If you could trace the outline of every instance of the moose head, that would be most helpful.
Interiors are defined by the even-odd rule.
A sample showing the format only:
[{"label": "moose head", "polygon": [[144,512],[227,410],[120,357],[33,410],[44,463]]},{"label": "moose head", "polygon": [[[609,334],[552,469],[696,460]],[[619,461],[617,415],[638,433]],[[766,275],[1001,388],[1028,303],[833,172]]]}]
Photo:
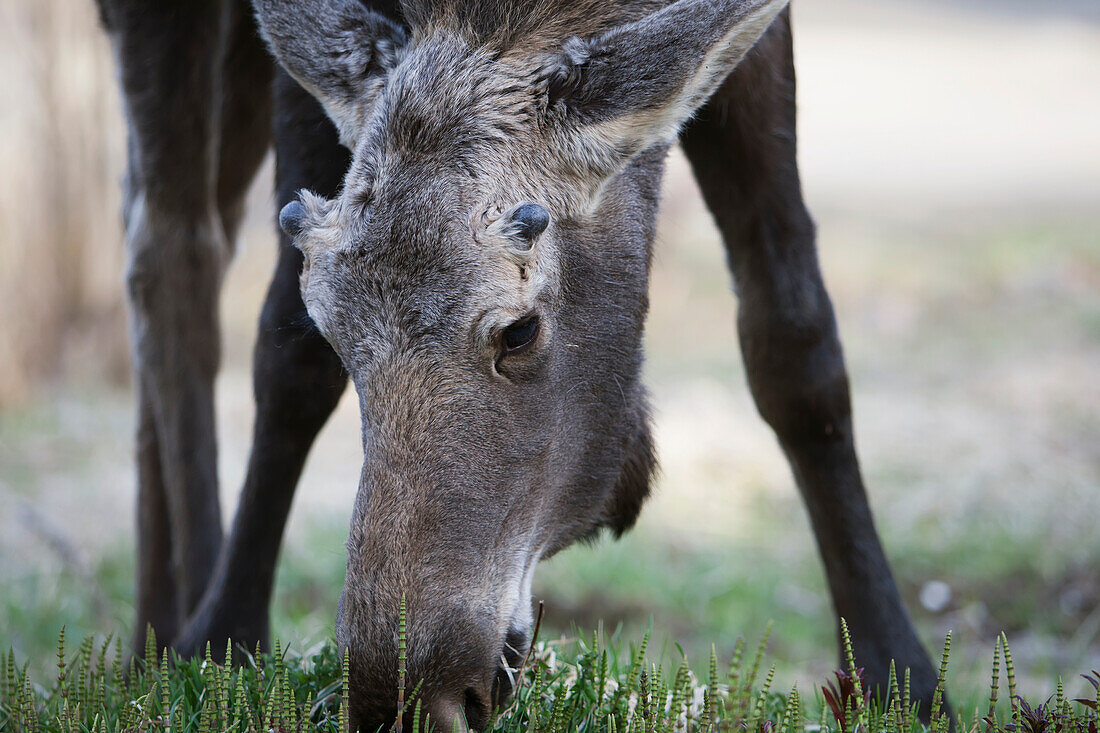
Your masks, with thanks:
[{"label": "moose head", "polygon": [[640,373],[649,263],[664,155],[684,121],[705,102],[786,5],[786,0],[679,0],[672,2],[505,0],[405,0],[397,18],[382,17],[356,0],[255,0],[261,30],[284,68],[323,105],[353,157],[339,197],[328,201],[305,191],[280,214],[280,224],[305,255],[300,288],[309,313],[355,382],[361,411],[364,461],[349,534],[346,582],[337,612],[337,642],[350,653],[352,722],[365,731],[394,720],[396,709],[399,604],[407,602],[409,685],[420,684],[423,707],[437,724],[479,727],[509,694],[532,631],[531,582],[538,561],[606,527],[618,535],[632,525],[646,496],[655,464]]}]

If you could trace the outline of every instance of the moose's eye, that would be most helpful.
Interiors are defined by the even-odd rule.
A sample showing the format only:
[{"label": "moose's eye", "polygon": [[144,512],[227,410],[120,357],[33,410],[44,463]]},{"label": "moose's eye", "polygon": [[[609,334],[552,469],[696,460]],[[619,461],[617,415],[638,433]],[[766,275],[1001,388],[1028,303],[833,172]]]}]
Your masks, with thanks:
[{"label": "moose's eye", "polygon": [[529,347],[535,340],[539,332],[540,323],[538,315],[532,314],[513,323],[503,331],[502,340],[505,356],[521,352]]}]

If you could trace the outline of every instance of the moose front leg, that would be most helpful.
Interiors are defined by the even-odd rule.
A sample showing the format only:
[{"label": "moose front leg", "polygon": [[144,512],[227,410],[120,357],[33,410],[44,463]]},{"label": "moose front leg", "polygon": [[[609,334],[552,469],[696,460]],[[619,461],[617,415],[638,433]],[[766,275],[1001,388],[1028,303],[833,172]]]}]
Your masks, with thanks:
[{"label": "moose front leg", "polygon": [[217,135],[219,120],[207,101],[217,95],[222,19],[221,5],[214,2],[167,2],[150,5],[136,0],[114,0],[102,3],[119,64],[129,129],[128,166],[124,211],[128,260],[126,277],[135,379],[140,401],[138,433],[138,561],[134,649],[142,649],[147,624],[152,624],[162,642],[170,638],[201,597],[214,568],[222,537],[217,485],[213,387],[219,361],[218,297],[229,250],[216,205]]},{"label": "moose front leg", "polygon": [[175,635],[181,620],[177,607],[176,584],[172,567],[172,533],[161,463],[152,396],[139,376],[137,387],[138,397],[138,420],[136,440],[136,455],[138,482],[136,517],[137,523],[136,531],[138,551],[136,561],[135,620],[130,648],[137,653],[142,649],[150,625],[161,639],[166,640]]},{"label": "moose front leg", "polygon": [[[269,608],[282,536],[298,480],[313,441],[335,408],[348,380],[337,355],[310,322],[298,288],[303,257],[285,234],[280,234],[278,264],[263,307],[253,361],[253,374],[256,414],[250,459],[234,522],[208,592],[173,646],[182,653],[200,653],[206,641],[223,646],[227,638],[250,646],[269,643]],[[281,71],[275,83],[275,142],[277,157],[277,203],[281,208],[305,188],[327,195],[335,195],[348,165],[348,153],[337,141],[336,132],[317,102]]]},{"label": "moose front leg", "polygon": [[705,199],[723,235],[740,302],[738,330],[751,391],[761,415],[775,431],[805,501],[823,560],[836,613],[848,621],[858,662],[877,686],[886,684],[891,658],[900,669],[911,668],[914,694],[926,715],[936,681],[934,670],[911,624],[876,532],[855,453],[848,381],[831,303],[822,281],[815,249],[814,226],[802,200],[796,157],[794,78],[789,17],[785,11],[682,135],[682,145],[692,164]]}]

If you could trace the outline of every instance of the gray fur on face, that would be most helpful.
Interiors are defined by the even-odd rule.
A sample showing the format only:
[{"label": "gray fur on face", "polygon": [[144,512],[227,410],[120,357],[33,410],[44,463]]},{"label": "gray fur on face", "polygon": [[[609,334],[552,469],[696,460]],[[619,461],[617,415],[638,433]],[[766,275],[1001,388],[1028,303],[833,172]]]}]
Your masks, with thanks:
[{"label": "gray fur on face", "polygon": [[[309,313],[342,359],[360,395],[365,460],[348,543],[348,571],[338,622],[339,640],[353,655],[353,685],[363,710],[383,709],[396,682],[395,618],[402,593],[409,604],[410,674],[430,685],[488,693],[506,635],[530,629],[530,576],[538,560],[606,526],[620,533],[632,524],[648,491],[654,462],[640,371],[649,261],[664,153],[680,126],[706,100],[786,4],[785,0],[680,0],[664,7],[587,4],[456,2],[431,8],[406,2],[407,32],[352,0],[256,1],[260,25],[280,60],[324,105],[354,155],[340,197],[329,201],[305,192],[285,217],[306,257],[300,285]],[[549,216],[534,237],[515,225],[515,213],[532,204]],[[538,320],[529,343],[510,349],[509,329]]]}]

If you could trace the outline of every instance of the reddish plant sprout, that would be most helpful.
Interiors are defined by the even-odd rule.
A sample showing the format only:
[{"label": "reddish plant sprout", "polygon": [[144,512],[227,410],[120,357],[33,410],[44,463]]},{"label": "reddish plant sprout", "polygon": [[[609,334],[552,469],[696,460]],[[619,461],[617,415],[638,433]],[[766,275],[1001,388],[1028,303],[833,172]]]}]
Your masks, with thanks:
[{"label": "reddish plant sprout", "polygon": [[[1095,712],[1100,713],[1100,706],[1098,706],[1098,700],[1100,700],[1100,671],[1092,670],[1092,675],[1084,674],[1080,675],[1098,692],[1093,699],[1081,698],[1075,698],[1075,701],[1089,708]],[[1075,720],[1076,733],[1100,733],[1098,730],[1098,718],[1094,716],[1084,720]]]},{"label": "reddish plant sprout", "polygon": [[1100,698],[1100,671],[1092,670],[1092,675],[1082,674],[1081,677],[1088,681],[1097,692],[1097,696],[1092,699],[1082,698],[1075,698],[1075,702],[1081,703],[1094,711],[1099,712],[1097,698]]},{"label": "reddish plant sprout", "polygon": [[1086,720],[1076,719],[1074,721],[1074,733],[1098,733],[1097,717],[1093,717]]},{"label": "reddish plant sprout", "polygon": [[[1050,698],[1044,703],[1032,708],[1028,702],[1021,696],[1017,695],[1016,698],[1019,703],[1019,724],[1009,723],[1004,726],[1004,730],[1014,733],[1018,731],[1022,733],[1047,733],[1051,726],[1059,722],[1058,713],[1050,709]],[[1062,729],[1059,724],[1056,729]]]},{"label": "reddish plant sprout", "polygon": [[[848,717],[850,712],[866,708],[869,704],[871,692],[865,678],[864,668],[858,668],[854,676],[843,670],[835,670],[836,684],[831,681],[821,688],[824,698],[839,726],[842,733],[848,733]],[[859,688],[862,692],[862,700],[857,694],[857,678],[859,683]]]}]

